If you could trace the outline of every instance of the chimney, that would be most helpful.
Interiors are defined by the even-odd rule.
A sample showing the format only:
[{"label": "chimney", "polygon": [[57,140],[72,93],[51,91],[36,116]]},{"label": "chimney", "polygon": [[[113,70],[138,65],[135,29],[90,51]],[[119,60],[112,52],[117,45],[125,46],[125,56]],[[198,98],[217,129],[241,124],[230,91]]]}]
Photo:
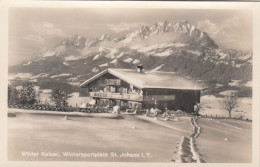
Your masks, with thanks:
[{"label": "chimney", "polygon": [[143,71],[143,66],[144,65],[141,64],[137,65],[137,71],[140,73],[144,72]]}]

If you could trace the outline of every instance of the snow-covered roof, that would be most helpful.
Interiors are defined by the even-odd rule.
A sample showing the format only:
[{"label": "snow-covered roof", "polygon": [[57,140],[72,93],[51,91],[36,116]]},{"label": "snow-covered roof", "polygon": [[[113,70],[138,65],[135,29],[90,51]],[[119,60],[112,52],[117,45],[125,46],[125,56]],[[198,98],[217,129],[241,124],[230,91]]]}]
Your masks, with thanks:
[{"label": "snow-covered roof", "polygon": [[141,72],[141,73],[136,70],[130,69],[123,69],[109,68],[99,73],[82,83],[80,86],[83,87],[105,74],[108,73],[136,87],[141,89],[150,88],[171,89],[192,90],[200,90],[204,88],[197,82],[189,78],[180,75],[173,72],[151,71],[145,71]]}]

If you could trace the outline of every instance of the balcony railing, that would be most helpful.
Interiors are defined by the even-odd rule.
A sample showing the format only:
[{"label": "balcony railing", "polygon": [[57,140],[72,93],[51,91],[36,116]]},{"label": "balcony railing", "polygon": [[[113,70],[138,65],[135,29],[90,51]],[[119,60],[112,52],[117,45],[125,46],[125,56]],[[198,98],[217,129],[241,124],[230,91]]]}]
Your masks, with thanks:
[{"label": "balcony railing", "polygon": [[107,85],[120,85],[121,84],[121,80],[119,79],[107,79],[106,82]]},{"label": "balcony railing", "polygon": [[128,100],[139,101],[143,101],[143,95],[133,94],[122,94],[118,93],[104,92],[90,92],[90,96],[92,97],[107,98],[115,99]]}]

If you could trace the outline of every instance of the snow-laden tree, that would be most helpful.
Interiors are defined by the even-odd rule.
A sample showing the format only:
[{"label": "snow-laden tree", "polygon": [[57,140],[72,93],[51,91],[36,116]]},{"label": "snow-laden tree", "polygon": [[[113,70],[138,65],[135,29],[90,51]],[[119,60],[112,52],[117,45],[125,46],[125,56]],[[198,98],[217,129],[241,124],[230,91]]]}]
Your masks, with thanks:
[{"label": "snow-laden tree", "polygon": [[8,105],[14,105],[18,104],[19,101],[18,96],[18,90],[10,85],[8,85]]},{"label": "snow-laden tree", "polygon": [[22,105],[31,105],[35,104],[36,100],[36,92],[34,88],[32,83],[23,83],[21,86],[13,87],[9,85],[8,88],[8,103],[11,105],[21,104]]},{"label": "snow-laden tree", "polygon": [[36,92],[32,83],[24,83],[22,87],[18,89],[18,93],[19,103],[25,105],[31,105],[35,104],[37,100],[36,99]]}]

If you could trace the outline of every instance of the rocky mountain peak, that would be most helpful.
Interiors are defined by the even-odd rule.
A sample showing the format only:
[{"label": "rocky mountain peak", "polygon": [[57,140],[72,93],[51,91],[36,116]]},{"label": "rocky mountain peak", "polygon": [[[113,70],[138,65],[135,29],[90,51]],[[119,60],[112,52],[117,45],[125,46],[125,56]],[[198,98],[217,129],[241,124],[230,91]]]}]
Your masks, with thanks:
[{"label": "rocky mountain peak", "polygon": [[113,40],[113,37],[109,34],[105,33],[107,34],[103,34],[99,39],[101,41],[109,40],[109,41]]},{"label": "rocky mountain peak", "polygon": [[147,25],[141,25],[138,29],[136,33],[137,33],[138,36],[142,39],[144,39],[148,37],[150,33],[150,29],[149,28]]},{"label": "rocky mountain peak", "polygon": [[64,40],[61,42],[61,44],[66,45],[68,47],[75,46],[73,47],[84,48],[85,46],[86,38],[82,36],[80,36],[77,34],[72,35],[74,36],[68,37]]},{"label": "rocky mountain peak", "polygon": [[162,33],[175,32],[182,34],[187,37],[192,38],[192,41],[202,45],[202,47],[207,47],[218,48],[218,47],[213,40],[209,37],[207,33],[201,31],[195,26],[191,24],[186,20],[182,20],[182,21],[176,23],[174,22],[169,22],[166,20],[162,22],[157,22],[154,24],[150,26],[145,25],[141,25],[134,31],[128,34],[122,41],[125,43],[127,43],[135,39],[146,39],[152,36],[155,36]]}]

